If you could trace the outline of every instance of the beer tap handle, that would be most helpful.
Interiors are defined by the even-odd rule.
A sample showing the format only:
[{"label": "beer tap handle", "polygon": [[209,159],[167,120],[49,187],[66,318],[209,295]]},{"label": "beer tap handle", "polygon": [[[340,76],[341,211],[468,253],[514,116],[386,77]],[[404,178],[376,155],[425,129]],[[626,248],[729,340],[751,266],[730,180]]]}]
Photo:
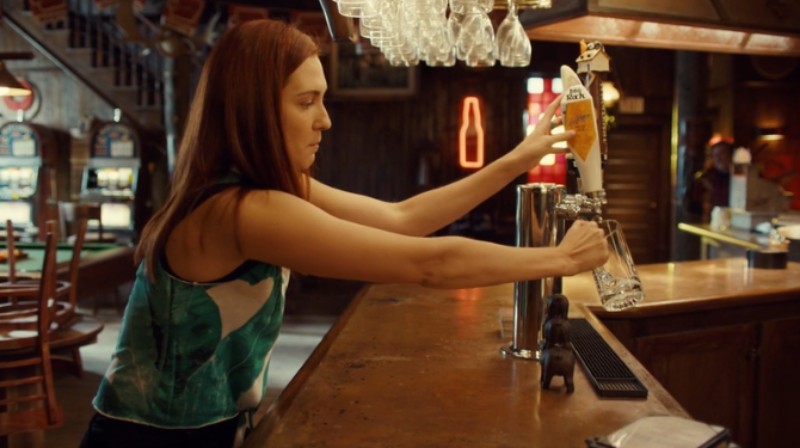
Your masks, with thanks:
[{"label": "beer tap handle", "polygon": [[603,190],[599,132],[597,126],[596,114],[592,96],[574,71],[566,65],[561,67],[561,75],[565,91],[561,105],[564,116],[564,123],[565,129],[575,131],[575,135],[566,141],[572,153],[580,175],[579,189],[582,194],[587,195],[596,194]]}]

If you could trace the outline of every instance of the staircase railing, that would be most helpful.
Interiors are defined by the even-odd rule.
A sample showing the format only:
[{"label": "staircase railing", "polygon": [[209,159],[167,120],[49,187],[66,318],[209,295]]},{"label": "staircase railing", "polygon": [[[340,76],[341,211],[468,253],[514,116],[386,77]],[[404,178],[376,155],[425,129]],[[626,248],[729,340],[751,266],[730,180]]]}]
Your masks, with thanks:
[{"label": "staircase railing", "polygon": [[[4,0],[4,22],[39,52],[61,69],[74,77],[113,107],[118,108],[132,125],[143,130],[159,131],[164,129],[163,104],[163,59],[145,43],[127,40],[116,25],[115,16],[113,10],[97,8],[95,0],[69,0],[67,18],[64,22],[44,25],[38,21],[23,0]],[[138,28],[141,36],[150,37],[155,32],[144,25]]]}]

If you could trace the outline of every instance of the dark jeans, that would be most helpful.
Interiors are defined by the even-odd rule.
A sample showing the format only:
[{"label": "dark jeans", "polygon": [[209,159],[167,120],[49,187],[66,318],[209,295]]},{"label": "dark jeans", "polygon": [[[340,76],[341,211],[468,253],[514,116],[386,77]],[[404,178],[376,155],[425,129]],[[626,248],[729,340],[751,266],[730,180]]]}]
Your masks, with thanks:
[{"label": "dark jeans", "polygon": [[113,419],[96,413],[90,423],[89,428],[81,441],[80,448],[176,448],[180,447],[203,448],[231,448],[234,443],[239,417],[215,424],[199,428],[189,429],[165,429]]}]

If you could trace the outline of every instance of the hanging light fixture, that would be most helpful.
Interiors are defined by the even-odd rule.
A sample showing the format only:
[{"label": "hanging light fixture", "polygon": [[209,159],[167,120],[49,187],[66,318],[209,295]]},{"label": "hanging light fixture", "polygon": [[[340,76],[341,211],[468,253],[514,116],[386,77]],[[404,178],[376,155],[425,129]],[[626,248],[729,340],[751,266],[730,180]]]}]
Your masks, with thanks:
[{"label": "hanging light fixture", "polygon": [[15,76],[10,73],[5,65],[4,60],[17,59],[33,59],[33,54],[29,52],[23,52],[21,53],[0,53],[0,96],[27,96],[32,94],[32,91],[19,82]]},{"label": "hanging light fixture", "polygon": [[26,96],[31,94],[32,92],[21,84],[7,69],[4,63],[0,60],[0,96]]},{"label": "hanging light fixture", "polygon": [[774,141],[781,140],[785,138],[785,133],[782,127],[758,127],[756,133],[758,139],[763,140],[770,141]]},{"label": "hanging light fixture", "polygon": [[[471,67],[493,66],[497,62],[506,67],[524,67],[530,65],[531,53],[530,41],[517,15],[519,8],[549,8],[552,0],[335,0],[340,15],[357,20],[359,34],[382,52],[392,66],[414,66],[422,62],[430,66],[453,66],[458,59]],[[496,31],[489,16],[494,9],[507,9],[507,15]]]},{"label": "hanging light fixture", "polygon": [[604,106],[608,109],[613,108],[619,100],[621,96],[620,92],[612,81],[604,81],[601,83],[602,87],[602,101]]}]

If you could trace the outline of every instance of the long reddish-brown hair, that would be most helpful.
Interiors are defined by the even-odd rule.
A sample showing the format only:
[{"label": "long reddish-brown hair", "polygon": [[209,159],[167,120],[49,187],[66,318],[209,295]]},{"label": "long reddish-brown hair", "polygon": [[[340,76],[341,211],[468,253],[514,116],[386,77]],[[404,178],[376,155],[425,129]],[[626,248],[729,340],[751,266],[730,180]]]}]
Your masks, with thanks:
[{"label": "long reddish-brown hair", "polygon": [[195,201],[210,187],[231,172],[236,172],[241,180],[240,199],[249,189],[274,189],[305,197],[303,176],[292,169],[286,150],[280,120],[280,97],[288,78],[307,58],[318,54],[318,47],[312,38],[290,25],[275,20],[255,20],[246,22],[227,31],[214,47],[204,65],[190,110],[181,142],[168,197],[163,207],[155,213],[143,230],[135,255],[137,263],[143,259],[148,276],[153,280],[156,266],[163,251],[168,236],[176,224],[187,215]]}]

